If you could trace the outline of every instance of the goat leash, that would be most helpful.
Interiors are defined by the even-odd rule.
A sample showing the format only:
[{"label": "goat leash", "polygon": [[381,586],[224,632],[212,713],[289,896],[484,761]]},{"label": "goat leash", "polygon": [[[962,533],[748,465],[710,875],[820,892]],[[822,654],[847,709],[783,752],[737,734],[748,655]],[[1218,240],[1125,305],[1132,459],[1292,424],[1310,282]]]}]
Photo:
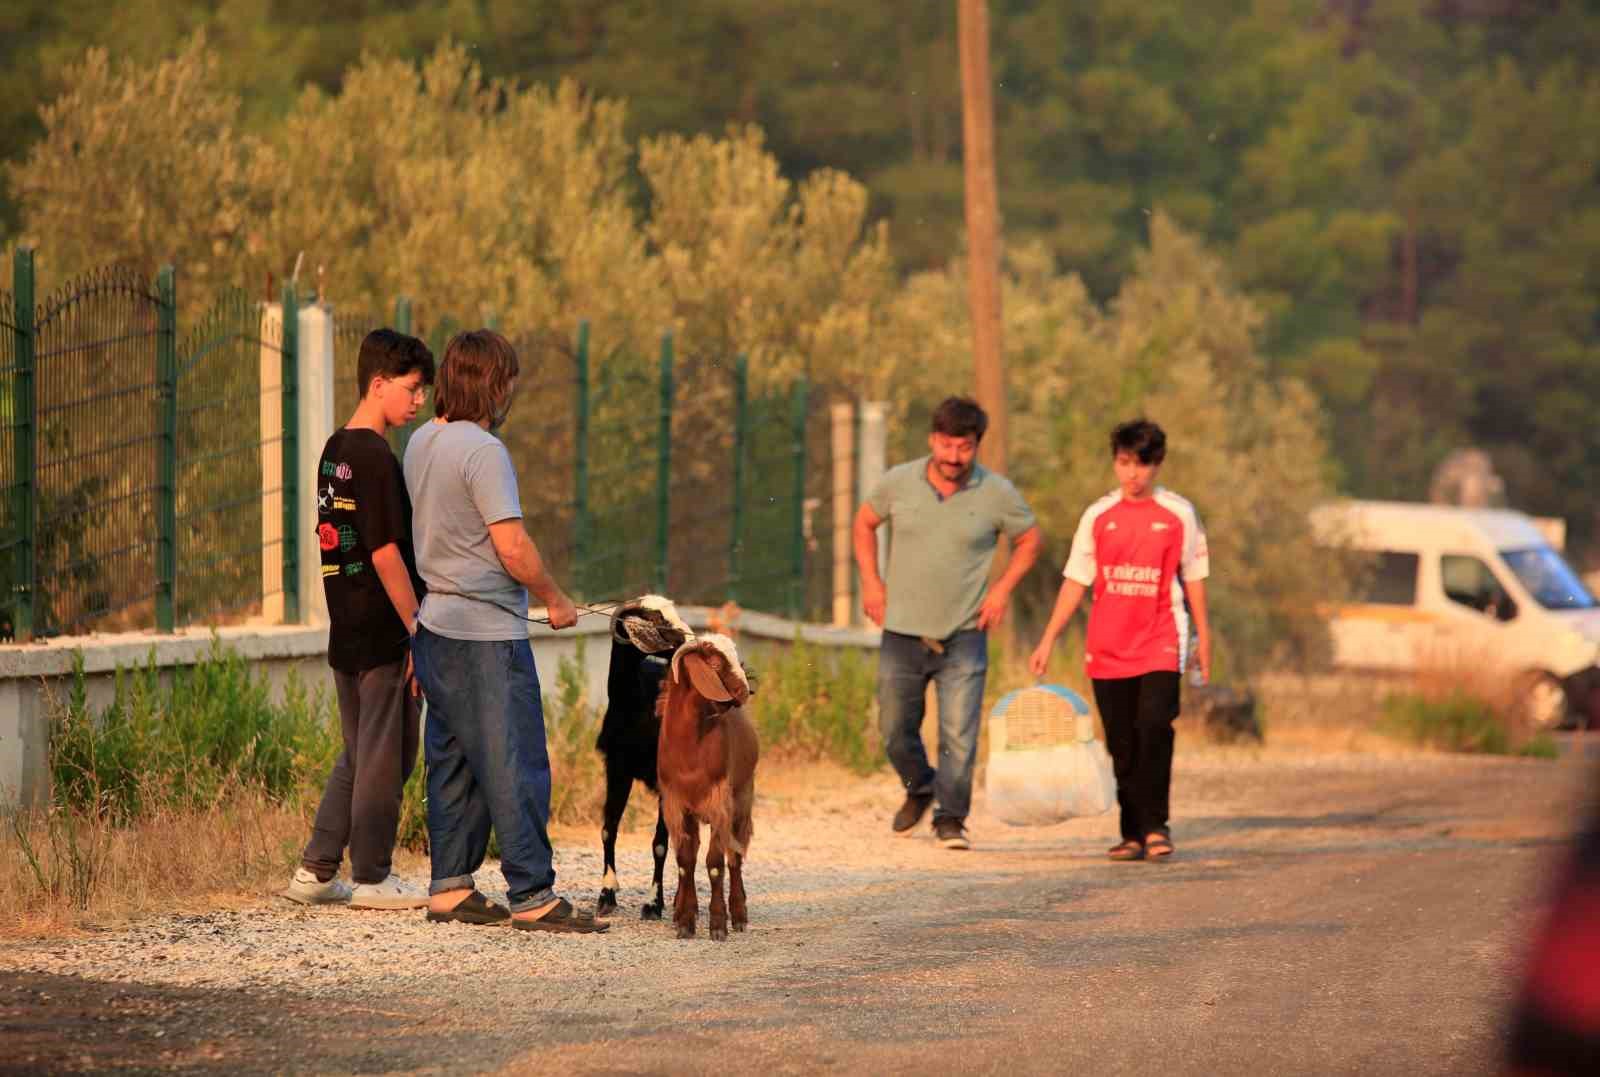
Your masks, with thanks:
[{"label": "goat leash", "polygon": [[[550,624],[549,617],[537,618],[531,617],[513,608],[482,596],[465,594],[458,592],[430,589],[427,594],[445,597],[457,597],[493,606],[529,623]],[[591,615],[602,615],[609,616],[622,602],[607,602],[592,606],[574,603],[579,617]]]}]

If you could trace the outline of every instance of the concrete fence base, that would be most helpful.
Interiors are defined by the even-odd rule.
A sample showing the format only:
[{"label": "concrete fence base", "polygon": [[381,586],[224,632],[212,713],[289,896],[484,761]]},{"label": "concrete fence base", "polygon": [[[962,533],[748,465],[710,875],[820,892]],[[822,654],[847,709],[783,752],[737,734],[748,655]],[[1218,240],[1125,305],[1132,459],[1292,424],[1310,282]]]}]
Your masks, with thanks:
[{"label": "concrete fence base", "polygon": [[[263,626],[193,629],[173,634],[135,633],[57,638],[38,643],[0,646],[0,807],[44,805],[49,799],[48,739],[51,710],[64,704],[71,686],[74,655],[82,655],[87,700],[92,708],[102,709],[113,700],[117,670],[142,669],[152,662],[163,672],[199,663],[210,652],[214,640],[254,664],[265,674],[279,698],[292,673],[310,692],[323,691],[332,700],[332,677],[326,662],[327,627]],[[542,689],[551,693],[561,661],[575,659],[582,643],[584,676],[590,700],[604,704],[609,656],[609,621],[602,617],[583,617],[575,628],[556,633],[541,624],[529,626]],[[796,638],[822,646],[877,650],[878,630],[816,626],[743,610],[731,627],[742,645],[792,643]],[[718,610],[680,606],[684,619],[698,631],[717,626]]]}]

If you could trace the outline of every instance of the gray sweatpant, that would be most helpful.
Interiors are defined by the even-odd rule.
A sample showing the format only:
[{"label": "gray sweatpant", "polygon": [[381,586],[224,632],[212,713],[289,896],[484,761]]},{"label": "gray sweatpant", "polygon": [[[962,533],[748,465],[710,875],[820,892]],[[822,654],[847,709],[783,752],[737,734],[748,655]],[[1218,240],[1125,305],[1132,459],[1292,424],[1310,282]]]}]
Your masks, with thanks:
[{"label": "gray sweatpant", "polygon": [[349,850],[352,879],[358,884],[383,882],[390,873],[404,786],[416,763],[420,730],[420,701],[410,694],[403,660],[353,675],[334,671],[344,747],[330,774],[301,863],[324,881],[337,873],[347,845]]}]

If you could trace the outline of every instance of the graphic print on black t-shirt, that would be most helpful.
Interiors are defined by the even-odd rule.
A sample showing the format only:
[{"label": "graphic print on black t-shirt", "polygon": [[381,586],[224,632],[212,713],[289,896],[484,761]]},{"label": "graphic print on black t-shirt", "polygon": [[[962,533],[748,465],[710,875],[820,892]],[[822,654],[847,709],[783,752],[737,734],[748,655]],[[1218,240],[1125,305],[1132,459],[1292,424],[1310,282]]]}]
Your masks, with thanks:
[{"label": "graphic print on black t-shirt", "polygon": [[340,429],[329,439],[319,461],[316,479],[317,527],[324,587],[330,616],[329,665],[340,672],[357,673],[403,659],[408,645],[407,633],[371,563],[371,551],[396,543],[420,600],[424,588],[416,571],[411,532],[411,507],[398,462],[385,439],[371,430]]}]

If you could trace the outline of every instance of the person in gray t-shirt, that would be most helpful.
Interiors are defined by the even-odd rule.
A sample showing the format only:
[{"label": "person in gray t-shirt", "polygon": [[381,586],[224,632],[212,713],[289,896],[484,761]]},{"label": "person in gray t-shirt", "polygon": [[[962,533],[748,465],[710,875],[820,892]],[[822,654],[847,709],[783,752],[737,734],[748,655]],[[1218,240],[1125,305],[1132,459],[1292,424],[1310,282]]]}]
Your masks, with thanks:
[{"label": "person in gray t-shirt", "polygon": [[491,528],[502,521],[522,521],[522,512],[514,467],[503,442],[477,423],[461,420],[446,422],[436,420],[417,429],[406,446],[406,480],[413,500],[415,546],[427,560],[420,571],[431,593],[418,618],[434,633],[460,640],[507,640],[527,636],[528,590],[510,574],[496,551]]},{"label": "person in gray t-shirt", "polygon": [[[951,397],[935,409],[929,439],[931,454],[887,471],[858,510],[852,530],[866,614],[883,629],[878,671],[880,727],[887,753],[907,793],[892,822],[895,832],[910,832],[935,800],[934,829],[942,845],[956,849],[969,848],[964,822],[969,810],[987,665],[987,630],[1002,619],[1013,589],[1035,562],[1040,546],[1040,532],[1030,508],[1009,480],[976,464],[977,447],[987,427],[986,413],[971,399]],[[930,766],[920,730],[928,681],[936,684],[939,702],[939,768]],[[1001,532],[1015,543],[1007,569],[991,586],[987,579]],[[891,527],[887,585],[879,574],[876,530],[887,522]]]},{"label": "person in gray t-shirt", "polygon": [[[415,669],[429,706],[423,744],[427,763],[427,810],[432,868],[428,920],[511,926],[526,930],[594,933],[607,928],[556,895],[552,845],[548,833],[551,781],[540,688],[527,631],[528,589],[545,604],[553,629],[576,623],[575,605],[551,577],[523,524],[516,477],[508,452],[492,432],[505,420],[514,393],[518,362],[515,350],[499,333],[483,330],[459,334],[449,342],[438,374],[435,421],[414,432],[405,452],[404,475],[413,506],[413,533],[418,571],[428,586],[412,645]],[[510,908],[490,902],[475,888],[474,875],[486,856],[491,825],[499,837]]]}]

